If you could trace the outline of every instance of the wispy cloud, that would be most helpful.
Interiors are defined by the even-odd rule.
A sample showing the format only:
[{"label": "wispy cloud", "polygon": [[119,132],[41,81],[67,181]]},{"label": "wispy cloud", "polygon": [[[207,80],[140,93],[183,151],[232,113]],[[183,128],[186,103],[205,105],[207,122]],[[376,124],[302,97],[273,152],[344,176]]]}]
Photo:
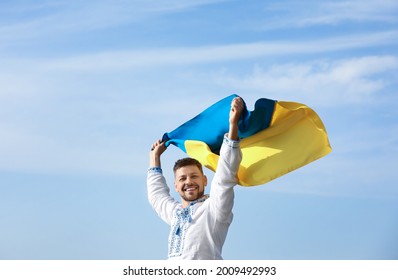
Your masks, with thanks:
[{"label": "wispy cloud", "polygon": [[389,73],[394,73],[398,68],[398,57],[394,56],[370,56],[340,60],[322,60],[293,64],[280,64],[267,67],[256,66],[251,74],[243,76],[239,76],[225,73],[219,74],[218,81],[221,83],[240,90],[244,92],[256,92],[260,94],[272,93],[282,100],[297,100],[298,97],[301,100],[324,105],[329,104],[334,104],[355,103],[373,100],[382,92],[384,88],[396,83],[397,76]]},{"label": "wispy cloud", "polygon": [[79,33],[102,29],[138,22],[156,16],[180,12],[195,8],[201,6],[224,1],[222,0],[201,0],[179,1],[175,0],[159,1],[147,0],[149,1],[136,0],[130,1],[126,0],[110,1],[112,0],[84,1],[47,1],[49,0],[32,3],[10,1],[10,2],[0,4],[0,44],[7,45],[17,41],[23,41],[38,37],[42,39],[48,36],[64,36],[69,33]]},{"label": "wispy cloud", "polygon": [[396,23],[398,19],[396,15],[398,11],[398,2],[393,0],[389,0],[375,1],[369,0],[367,1],[335,1],[321,2],[318,9],[315,9],[316,12],[308,17],[300,20],[298,24],[304,26],[308,25],[327,24],[336,24],[348,21],[353,21],[362,22],[366,21],[375,22],[385,22]]},{"label": "wispy cloud", "polygon": [[[32,96],[37,97],[57,88],[57,92],[65,88],[65,84],[61,87],[55,85],[65,80],[70,75],[74,76],[78,73],[88,73],[92,76],[114,72],[136,73],[161,69],[165,67],[180,66],[194,66],[206,64],[231,63],[241,60],[246,61],[261,62],[261,58],[281,56],[325,54],[342,51],[348,51],[377,46],[395,45],[398,31],[391,31],[351,36],[340,36],[332,38],[295,41],[259,42],[240,44],[200,46],[188,48],[164,48],[144,50],[137,49],[121,51],[97,52],[66,57],[15,58],[11,57],[3,57],[0,67],[0,79],[2,86],[0,93],[0,98],[11,97]],[[362,89],[362,96],[381,88],[390,81],[375,78],[371,79],[361,79],[375,71],[380,72],[396,69],[396,58],[391,56],[376,56],[342,61],[318,61],[310,63],[281,65],[265,68],[258,66],[251,75],[242,76],[226,75],[217,77],[219,83],[228,83],[229,87],[246,90],[247,89],[261,91],[271,87],[275,92],[284,93],[293,87],[312,91],[319,86],[334,85],[330,88],[337,89],[344,88],[344,92],[349,94],[358,89]],[[359,97],[354,94],[351,98],[348,94],[347,99]],[[327,100],[333,94],[325,94]],[[78,86],[84,87],[85,83]]]},{"label": "wispy cloud", "polygon": [[[337,25],[349,22],[358,23],[374,22],[397,23],[398,19],[396,15],[398,12],[398,5],[397,1],[391,0],[371,1],[373,0],[359,1],[342,0],[344,1],[309,1],[305,2],[291,1],[284,1],[265,6],[265,11],[267,15],[267,23],[263,25],[263,29],[294,28],[300,28],[314,26]],[[280,20],[282,14],[284,14],[283,21]],[[274,17],[273,14],[278,14],[278,17]]]},{"label": "wispy cloud", "polygon": [[288,41],[272,42],[257,42],[253,43],[209,46],[186,48],[169,48],[146,50],[135,50],[104,52],[58,59],[54,59],[46,62],[45,67],[54,70],[93,71],[108,71],[132,69],[139,67],[156,67],[177,65],[215,63],[225,61],[233,61],[245,59],[250,59],[265,56],[270,56],[302,54],[315,54],[358,49],[377,46],[391,45],[395,45],[398,31],[381,32],[365,34],[354,36],[345,36],[323,39],[305,40],[292,42]]}]

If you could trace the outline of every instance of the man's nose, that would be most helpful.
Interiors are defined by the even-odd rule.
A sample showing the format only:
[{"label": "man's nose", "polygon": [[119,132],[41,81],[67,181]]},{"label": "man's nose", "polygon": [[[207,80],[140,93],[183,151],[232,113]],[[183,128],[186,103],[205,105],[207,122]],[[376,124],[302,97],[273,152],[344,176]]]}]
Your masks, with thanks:
[{"label": "man's nose", "polygon": [[187,177],[186,180],[186,184],[189,185],[192,183],[192,179],[189,177]]}]

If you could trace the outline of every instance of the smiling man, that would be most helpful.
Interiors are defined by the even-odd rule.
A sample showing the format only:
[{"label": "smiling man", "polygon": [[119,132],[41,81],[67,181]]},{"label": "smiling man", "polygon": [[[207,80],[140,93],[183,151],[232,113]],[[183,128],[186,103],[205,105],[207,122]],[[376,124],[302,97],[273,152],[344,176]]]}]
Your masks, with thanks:
[{"label": "smiling man", "polygon": [[229,118],[229,131],[224,137],[219,160],[215,174],[211,184],[210,196],[204,194],[207,183],[207,178],[203,172],[202,166],[197,160],[190,158],[179,159],[174,166],[175,189],[181,198],[181,204],[170,195],[170,190],[162,173],[160,157],[166,149],[165,144],[159,140],[153,144],[150,154],[150,166],[148,170],[147,185],[149,202],[161,218],[171,226],[168,245],[168,259],[222,259],[222,250],[228,230],[233,218],[232,210],[234,201],[234,187],[237,183],[236,176],[242,156],[238,134],[238,122],[244,106],[243,100],[238,97],[232,100]]},{"label": "smiling man", "polygon": [[196,160],[192,158],[185,158],[177,161],[174,166],[175,187],[176,191],[180,194],[182,202],[183,207],[189,206],[189,203],[203,197],[204,193],[205,186],[207,185],[207,178],[203,172],[202,165]]}]

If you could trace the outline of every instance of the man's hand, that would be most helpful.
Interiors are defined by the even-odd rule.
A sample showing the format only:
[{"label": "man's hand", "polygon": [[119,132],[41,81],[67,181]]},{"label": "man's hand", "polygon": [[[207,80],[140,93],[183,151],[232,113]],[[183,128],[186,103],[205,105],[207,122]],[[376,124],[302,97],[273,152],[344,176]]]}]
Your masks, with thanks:
[{"label": "man's hand", "polygon": [[230,125],[229,128],[228,138],[232,140],[237,140],[239,139],[238,134],[238,122],[242,112],[244,108],[244,103],[242,99],[243,98],[237,97],[232,100],[230,113],[229,120]]},{"label": "man's hand", "polygon": [[165,143],[160,140],[159,140],[152,144],[152,145],[150,153],[150,167],[159,167],[161,166],[160,157],[167,148],[166,149]]},{"label": "man's hand", "polygon": [[231,125],[237,125],[241,114],[244,108],[244,103],[241,97],[236,97],[232,100],[231,104],[230,117],[229,121]]}]

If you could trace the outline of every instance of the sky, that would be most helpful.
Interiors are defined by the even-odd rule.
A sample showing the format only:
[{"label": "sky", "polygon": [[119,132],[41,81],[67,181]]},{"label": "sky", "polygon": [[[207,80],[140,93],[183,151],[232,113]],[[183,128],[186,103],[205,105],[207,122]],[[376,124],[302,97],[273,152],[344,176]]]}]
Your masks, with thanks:
[{"label": "sky", "polygon": [[[168,227],[150,207],[146,193],[146,179],[149,150],[153,142],[217,101],[231,94],[240,94],[251,111],[257,98],[302,102],[316,111],[326,126],[333,152],[323,158],[261,186],[251,187],[235,186],[234,218],[223,251],[223,258],[233,260],[245,259],[262,260],[398,259],[398,187],[395,176],[398,163],[398,2],[393,0],[282,1],[194,0],[179,1],[129,0],[62,1],[54,0],[2,0],[0,7],[0,259],[77,259],[95,259],[161,260],[167,258]],[[172,167],[175,160],[186,155],[172,145],[162,157],[163,170],[174,197]],[[211,180],[213,172],[204,170]]]}]

